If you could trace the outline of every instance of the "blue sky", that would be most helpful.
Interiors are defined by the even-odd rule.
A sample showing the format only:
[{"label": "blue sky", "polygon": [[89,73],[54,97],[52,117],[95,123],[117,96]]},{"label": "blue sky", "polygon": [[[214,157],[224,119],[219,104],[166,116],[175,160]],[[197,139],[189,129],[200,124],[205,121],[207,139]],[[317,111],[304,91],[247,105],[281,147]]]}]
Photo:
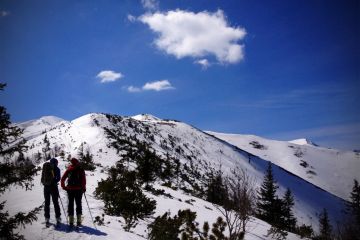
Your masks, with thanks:
[{"label": "blue sky", "polygon": [[60,1],[2,0],[0,4],[0,80],[9,86],[0,95],[1,104],[6,106],[14,121],[19,122],[47,115],[54,115],[69,120],[90,112],[106,112],[124,115],[149,113],[159,117],[180,120],[205,130],[234,133],[253,134],[274,139],[287,140],[304,137],[325,146],[349,149],[360,149],[360,98],[359,1],[292,1],[186,0],[158,1],[152,0]]}]

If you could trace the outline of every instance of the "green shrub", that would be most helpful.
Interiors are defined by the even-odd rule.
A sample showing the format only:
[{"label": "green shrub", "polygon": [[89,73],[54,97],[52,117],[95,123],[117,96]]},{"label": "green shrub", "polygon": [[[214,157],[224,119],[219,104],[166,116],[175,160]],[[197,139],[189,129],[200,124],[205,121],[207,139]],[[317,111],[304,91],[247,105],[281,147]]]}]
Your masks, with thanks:
[{"label": "green shrub", "polygon": [[150,199],[145,196],[142,191],[139,184],[136,180],[136,173],[133,171],[128,171],[122,164],[118,163],[115,167],[110,168],[108,178],[99,182],[95,192],[96,197],[103,200],[105,204],[105,213],[114,216],[122,216],[125,221],[124,229],[127,231],[136,226],[138,220],[152,215],[156,207],[156,201]]},{"label": "green shrub", "polygon": [[224,234],[226,224],[221,217],[218,218],[216,223],[213,224],[212,232],[210,235],[209,232],[210,228],[207,222],[204,223],[201,231],[198,227],[199,224],[195,221],[196,217],[196,212],[193,212],[188,209],[184,210],[179,210],[177,215],[171,217],[169,212],[168,212],[161,216],[159,216],[148,226],[149,232],[148,239],[153,240],[166,240],[170,239],[175,240],[179,240],[181,235],[181,240],[193,240],[197,239],[206,240],[223,240],[227,239]]}]

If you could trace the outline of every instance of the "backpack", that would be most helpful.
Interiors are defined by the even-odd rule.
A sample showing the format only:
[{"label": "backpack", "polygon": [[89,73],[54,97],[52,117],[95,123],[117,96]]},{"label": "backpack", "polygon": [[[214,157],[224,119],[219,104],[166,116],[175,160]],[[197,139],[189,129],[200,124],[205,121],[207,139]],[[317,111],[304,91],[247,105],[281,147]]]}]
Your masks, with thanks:
[{"label": "backpack", "polygon": [[81,171],[80,167],[76,167],[76,168],[69,172],[68,175],[68,180],[67,182],[68,186],[81,186]]},{"label": "backpack", "polygon": [[55,177],[53,167],[50,163],[51,162],[45,162],[43,165],[43,167],[41,181],[44,186],[49,186],[53,184],[55,180]]}]

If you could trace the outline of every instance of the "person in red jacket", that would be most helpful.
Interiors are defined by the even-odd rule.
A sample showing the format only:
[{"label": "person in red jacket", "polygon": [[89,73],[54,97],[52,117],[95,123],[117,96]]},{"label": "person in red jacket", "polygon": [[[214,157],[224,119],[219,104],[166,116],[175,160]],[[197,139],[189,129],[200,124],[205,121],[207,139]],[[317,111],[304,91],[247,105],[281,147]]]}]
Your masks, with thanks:
[{"label": "person in red jacket", "polygon": [[[68,201],[69,199],[68,207],[69,223],[71,227],[74,225],[74,200],[76,204],[77,225],[80,226],[82,218],[82,196],[84,192],[85,194],[86,188],[86,181],[85,172],[81,166],[80,167],[79,161],[75,158],[71,158],[71,164],[68,168],[63,175],[61,179],[61,187],[68,192]],[[68,183],[65,185],[66,178]]]}]

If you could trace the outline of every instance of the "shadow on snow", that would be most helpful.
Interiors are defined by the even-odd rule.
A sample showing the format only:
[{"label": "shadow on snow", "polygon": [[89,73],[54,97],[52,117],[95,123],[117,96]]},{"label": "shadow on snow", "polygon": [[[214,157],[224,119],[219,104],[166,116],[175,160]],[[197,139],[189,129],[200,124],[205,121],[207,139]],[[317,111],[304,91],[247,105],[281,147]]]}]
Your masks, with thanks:
[{"label": "shadow on snow", "polygon": [[[106,233],[94,228],[86,226],[82,226],[78,228],[74,227],[74,231],[73,229],[72,232],[84,233],[84,234],[100,236],[105,236],[108,234]],[[66,224],[61,223],[59,227],[55,228],[54,230],[62,232],[68,232],[69,226]]]}]

